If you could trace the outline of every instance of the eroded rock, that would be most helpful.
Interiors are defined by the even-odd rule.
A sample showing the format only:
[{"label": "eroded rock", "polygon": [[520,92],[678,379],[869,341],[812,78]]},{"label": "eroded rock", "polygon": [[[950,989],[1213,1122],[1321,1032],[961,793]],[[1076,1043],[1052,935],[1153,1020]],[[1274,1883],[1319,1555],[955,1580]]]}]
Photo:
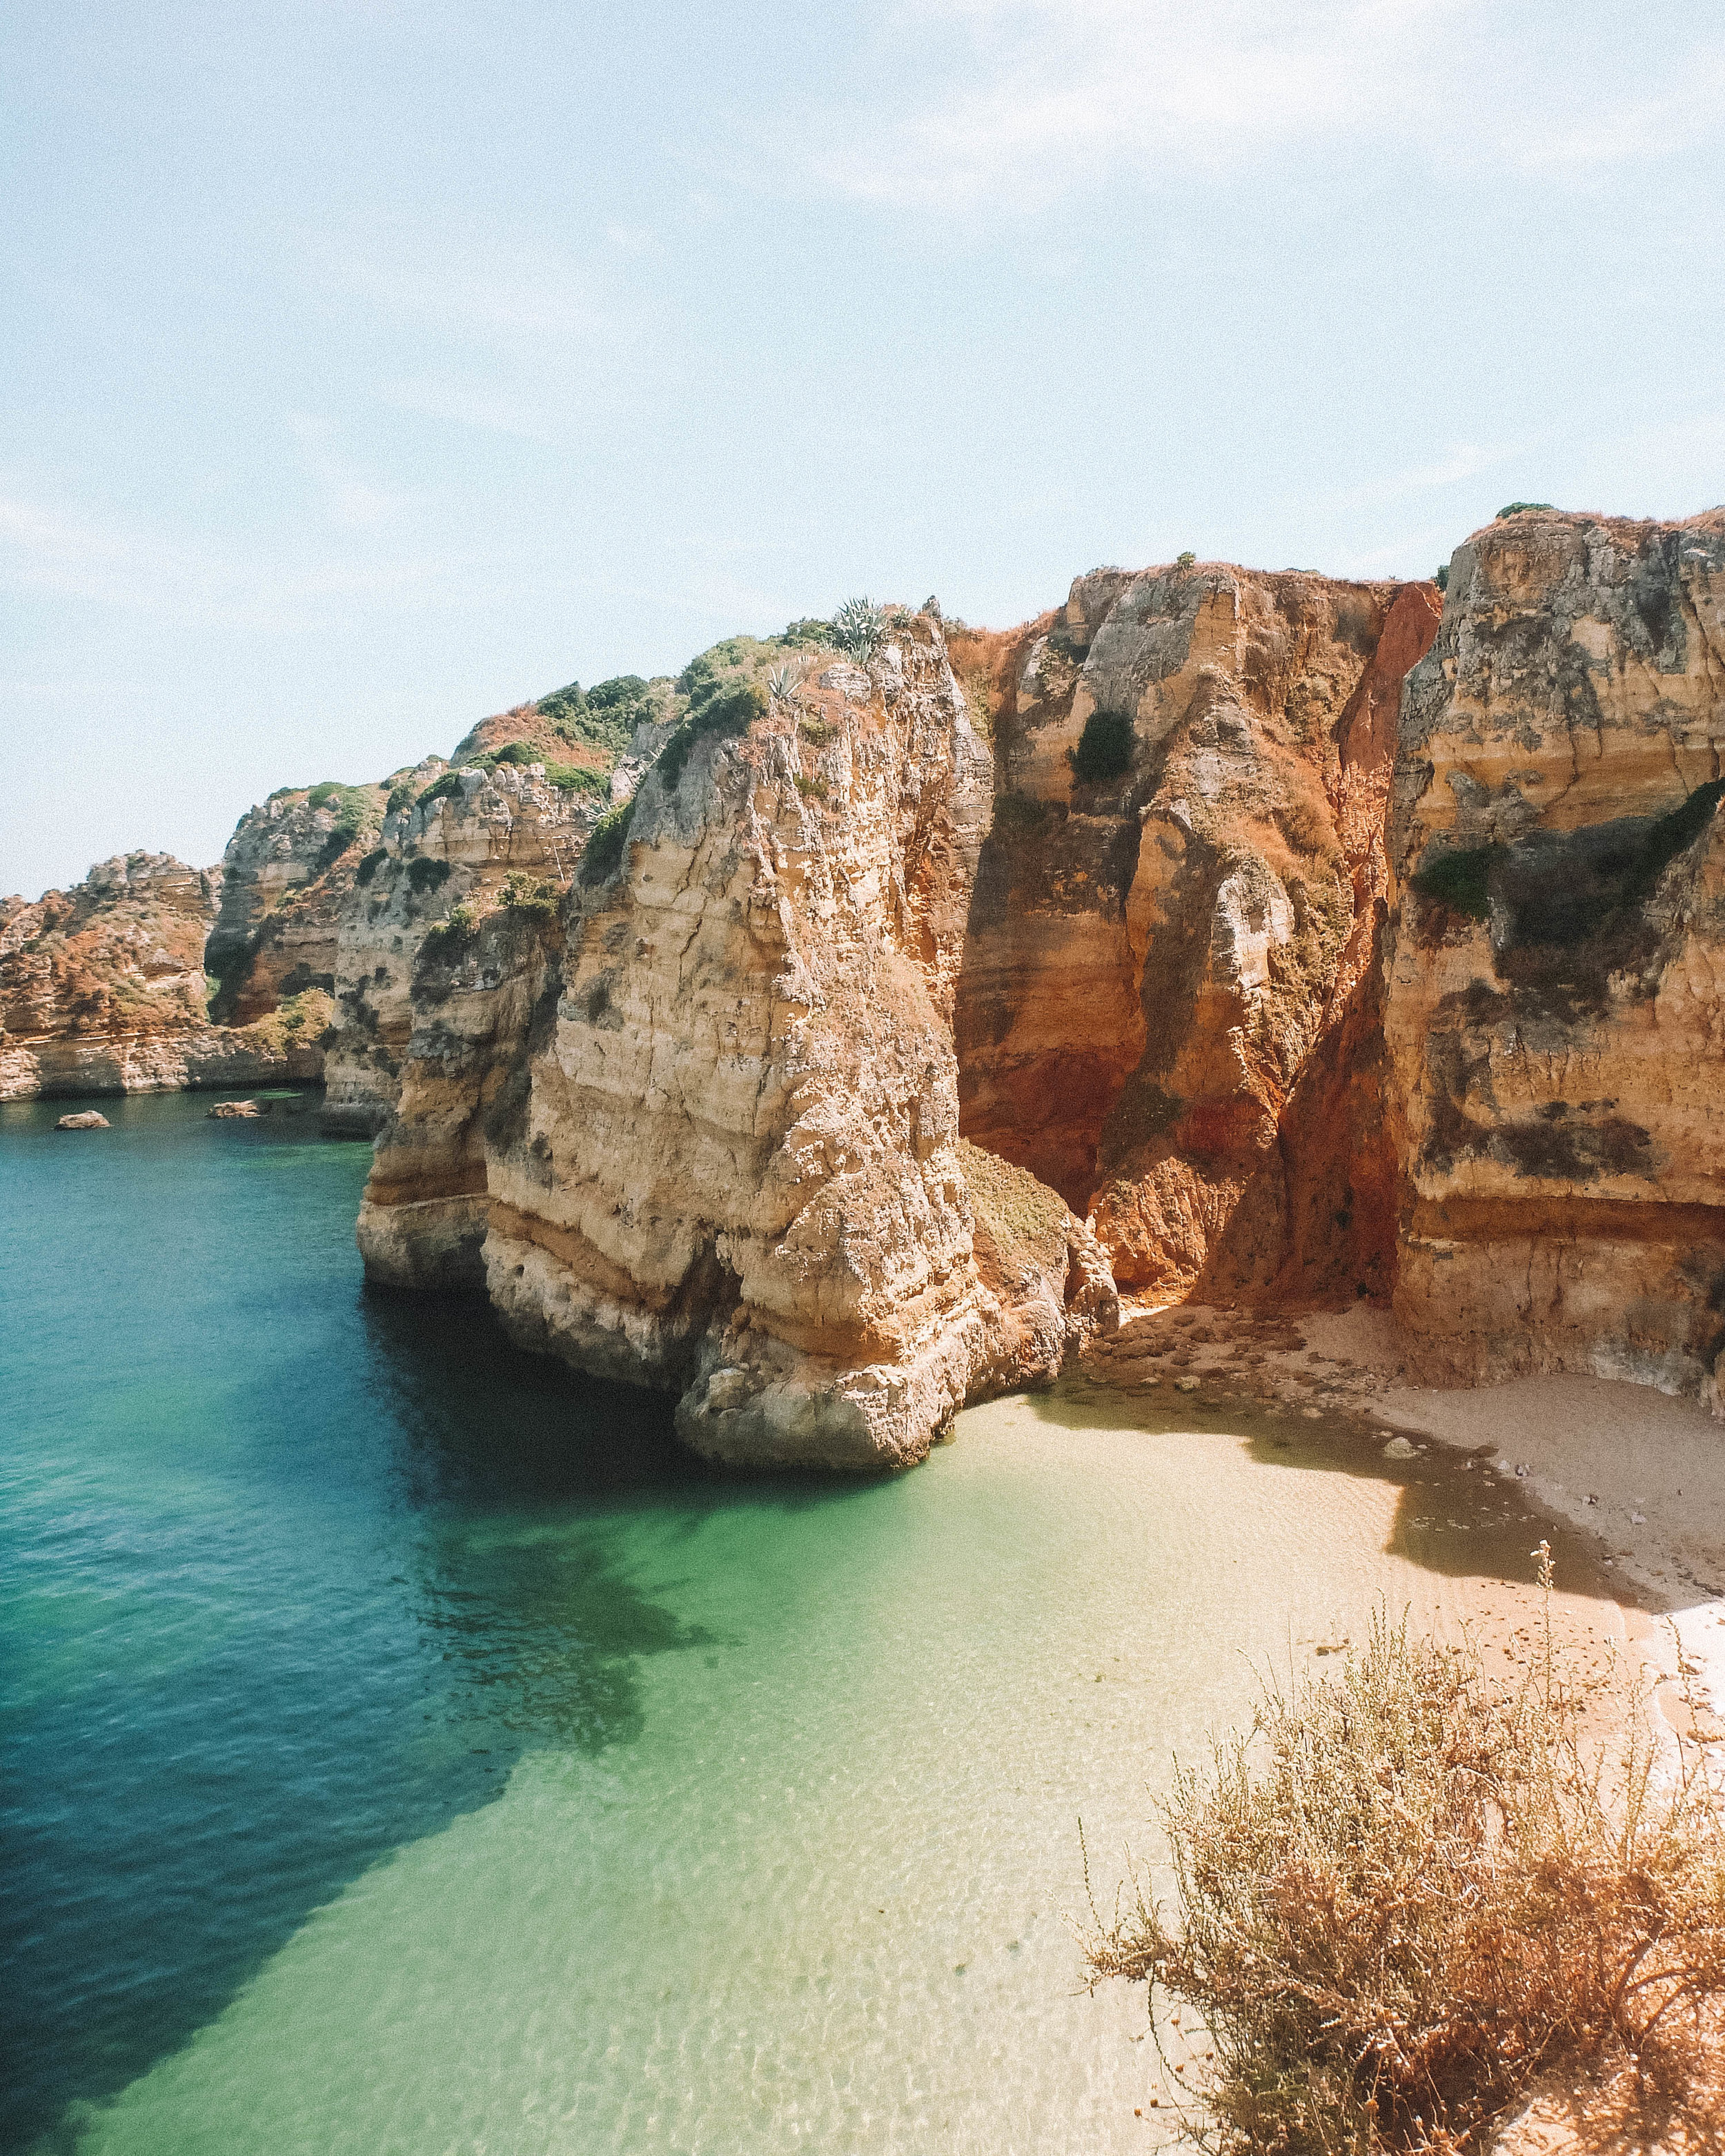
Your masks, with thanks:
[{"label": "eroded rock", "polygon": [[1672,525],[1549,512],[1501,519],[1455,552],[1439,642],[1409,676],[1402,714],[1392,846],[1400,889],[1389,947],[1385,1017],[1397,1148],[1408,1181],[1395,1306],[1428,1378],[1479,1382],[1541,1370],[1589,1372],[1717,1398],[1718,1355],[1725,1339],[1725,1123],[1716,1078],[1725,1036],[1725,843],[1716,816],[1725,732],[1725,511]]},{"label": "eroded rock", "polygon": [[973,639],[956,648],[993,713],[999,793],[973,905],[957,1008],[963,1126],[979,1143],[1031,1168],[1088,1216],[1123,1288],[1315,1296],[1388,1292],[1395,1183],[1377,1094],[1374,952],[1385,881],[1382,833],[1401,678],[1437,626],[1435,587],[1353,584],[1295,572],[1276,576],[1211,564],[1079,578],[1064,608],[1009,639]]},{"label": "eroded rock", "polygon": [[231,1029],[208,1021],[203,954],[223,884],[220,870],[199,871],[166,855],[137,851],[95,865],[83,884],[28,901],[15,897],[0,902],[0,1099],[174,1090],[200,1085],[267,1084],[315,1075],[297,1055],[293,1035],[280,1027]]},{"label": "eroded rock", "polygon": [[1113,1292],[1100,1250],[1055,1198],[960,1152],[951,1014],[975,862],[992,796],[990,759],[957,693],[936,619],[906,622],[870,668],[839,663],[752,703],[745,678],[703,706],[712,722],[680,726],[640,779],[629,820],[555,912],[523,921],[480,906],[460,936],[422,945],[410,980],[411,1024],[398,1112],[380,1141],[359,1230],[372,1276],[403,1285],[483,1278],[514,1337],[597,1373],[676,1391],[678,1430],[695,1449],[726,1460],[882,1468],[917,1460],[968,1396],[1050,1372],[1069,1342],[1109,1322]]}]

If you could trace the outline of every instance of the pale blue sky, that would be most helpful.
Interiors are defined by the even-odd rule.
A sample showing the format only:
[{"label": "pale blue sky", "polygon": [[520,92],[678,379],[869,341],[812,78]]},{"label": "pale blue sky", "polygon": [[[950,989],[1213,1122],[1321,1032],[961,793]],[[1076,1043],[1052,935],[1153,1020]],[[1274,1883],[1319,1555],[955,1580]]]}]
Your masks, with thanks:
[{"label": "pale blue sky", "polygon": [[1424,574],[1507,498],[1672,516],[1725,501],[1725,12],[1716,0],[1073,0],[631,8],[496,0],[0,0],[5,114],[0,671],[0,891],[36,891],[136,844],[213,861],[239,814],[280,783],[368,778],[455,739],[475,717],[575,678],[670,670],[730,629],[764,630],[864,590],[1004,624],[1060,599],[1075,572],[1178,552],[1355,574]]}]

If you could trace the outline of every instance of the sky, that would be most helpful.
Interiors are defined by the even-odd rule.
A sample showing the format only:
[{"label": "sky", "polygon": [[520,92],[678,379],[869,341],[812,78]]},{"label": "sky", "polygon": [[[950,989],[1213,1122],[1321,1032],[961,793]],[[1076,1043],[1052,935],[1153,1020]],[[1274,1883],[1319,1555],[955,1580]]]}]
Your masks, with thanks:
[{"label": "sky", "polygon": [[1177,554],[1370,577],[1425,575],[1509,499],[1665,517],[1725,502],[1725,8],[1719,0],[1060,0],[613,6],[532,0],[0,0],[0,891],[37,892],[136,845],[213,863],[239,815],[279,785],[372,778],[454,742],[475,719],[573,680],[670,671],[727,633],[763,633],[863,593],[1004,626],[1060,601],[1075,574]]}]

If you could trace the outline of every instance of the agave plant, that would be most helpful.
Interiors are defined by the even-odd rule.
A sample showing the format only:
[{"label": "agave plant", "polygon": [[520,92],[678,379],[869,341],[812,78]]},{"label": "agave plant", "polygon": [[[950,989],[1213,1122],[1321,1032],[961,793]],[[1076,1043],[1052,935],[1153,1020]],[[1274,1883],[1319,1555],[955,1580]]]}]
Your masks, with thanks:
[{"label": "agave plant", "polygon": [[773,702],[794,706],[806,675],[804,668],[793,662],[787,662],[773,669],[767,678],[769,695]]},{"label": "agave plant", "polygon": [[832,639],[835,645],[859,664],[866,665],[880,645],[886,626],[886,609],[862,596],[848,599],[837,608],[830,623]]}]

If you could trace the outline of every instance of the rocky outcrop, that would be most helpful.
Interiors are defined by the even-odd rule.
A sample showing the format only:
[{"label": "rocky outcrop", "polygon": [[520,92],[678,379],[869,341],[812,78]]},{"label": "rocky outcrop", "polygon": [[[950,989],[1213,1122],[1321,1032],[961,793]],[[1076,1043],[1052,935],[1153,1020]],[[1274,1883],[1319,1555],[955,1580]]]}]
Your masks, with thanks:
[{"label": "rocky outcrop", "polygon": [[1725,1342],[1725,1122],[1717,1079],[1725,1025],[1725,839],[1717,815],[1725,731],[1725,511],[1676,524],[1526,511],[1502,518],[1455,554],[1438,644],[1409,677],[1402,711],[1391,850],[1400,882],[1389,943],[1385,1014],[1394,1136],[1404,1178],[1396,1312],[1429,1378],[1477,1382],[1531,1371],[1589,1371],[1717,1398],[1719,1350]]},{"label": "rocky outcrop", "polygon": [[350,787],[328,782],[310,789],[282,789],[241,819],[224,853],[220,906],[204,953],[205,969],[213,985],[210,1014],[221,1023],[244,1025],[265,1017],[286,1001],[309,990],[334,993],[338,923],[360,863],[372,846],[384,814],[387,786]]},{"label": "rocky outcrop", "polygon": [[992,709],[999,792],[972,905],[957,1015],[963,1127],[977,1142],[1037,1173],[1090,1219],[1122,1287],[1266,1296],[1388,1291],[1394,1178],[1376,1096],[1373,958],[1385,881],[1382,833],[1401,678],[1435,633],[1436,590],[1188,563],[1137,573],[1102,570],[1076,581],[1065,607],[1009,640],[967,639],[958,660]]},{"label": "rocky outcrop", "polygon": [[28,902],[16,897],[0,903],[0,1099],[261,1084],[316,1075],[291,1019],[243,1029],[212,1025],[206,1013],[203,952],[221,887],[221,871],[200,871],[164,855],[138,851],[97,865],[81,885]]},{"label": "rocky outcrop", "polygon": [[[144,854],[102,865],[78,891],[0,908],[0,1092],[109,1090],[305,1075],[323,1042],[330,1127],[378,1134],[358,1233],[374,1281],[485,1291],[515,1338],[593,1372],[671,1389],[686,1441],[722,1460],[883,1467],[916,1460],[968,1398],[1043,1379],[1117,1324],[1117,1289],[1274,1307],[1393,1299],[1409,1354],[1439,1379],[1582,1369],[1718,1397],[1725,1330],[1725,1140],[1710,1083],[1724,1024],[1725,511],[1671,526],[1536,511],[1505,516],[1455,553],[1440,620],[1437,589],[1196,563],[1079,578],[1065,605],[1005,635],[880,609],[713,647],[674,681],[629,677],[521,705],[383,788],[285,793],[241,823],[223,878]],[[268,1014],[238,1031],[207,1022],[200,945],[210,928],[223,1010]]]},{"label": "rocky outcrop", "polygon": [[[413,993],[416,968],[427,935],[443,937],[451,921],[493,906],[510,880],[544,903],[542,884],[565,890],[607,797],[560,788],[548,782],[542,765],[446,767],[433,758],[398,788],[376,849],[359,861],[341,921],[335,966],[336,1019],[326,1053],[324,1128],[336,1133],[373,1136],[390,1122],[400,1091],[415,1025]],[[488,963],[481,972],[492,978],[498,966]]]},{"label": "rocky outcrop", "polygon": [[697,1450],[731,1460],[887,1467],[917,1459],[968,1396],[1051,1369],[1067,1342],[1111,1321],[1113,1290],[1096,1246],[1056,1199],[1027,1206],[1028,1177],[974,1204],[957,1132],[957,1074],[951,1021],[973,874],[992,798],[991,763],[952,680],[936,615],[905,620],[868,667],[839,661],[799,680],[776,673],[770,702],[753,653],[680,684],[681,718],[626,807],[592,834],[577,884],[552,913],[505,905],[422,944],[411,982],[412,1023],[396,1116],[381,1138],[359,1229],[369,1274],[393,1284],[447,1284],[481,1272],[491,1300],[516,1338],[598,1373],[675,1389],[679,1430]]},{"label": "rocky outcrop", "polygon": [[962,1139],[956,1149],[973,1214],[973,1250],[979,1280],[997,1304],[999,1314],[989,1328],[990,1360],[972,1379],[972,1399],[1052,1379],[1068,1359],[1109,1338],[1119,1324],[1119,1300],[1106,1255],[1091,1231],[1051,1189],[1029,1173]]}]

